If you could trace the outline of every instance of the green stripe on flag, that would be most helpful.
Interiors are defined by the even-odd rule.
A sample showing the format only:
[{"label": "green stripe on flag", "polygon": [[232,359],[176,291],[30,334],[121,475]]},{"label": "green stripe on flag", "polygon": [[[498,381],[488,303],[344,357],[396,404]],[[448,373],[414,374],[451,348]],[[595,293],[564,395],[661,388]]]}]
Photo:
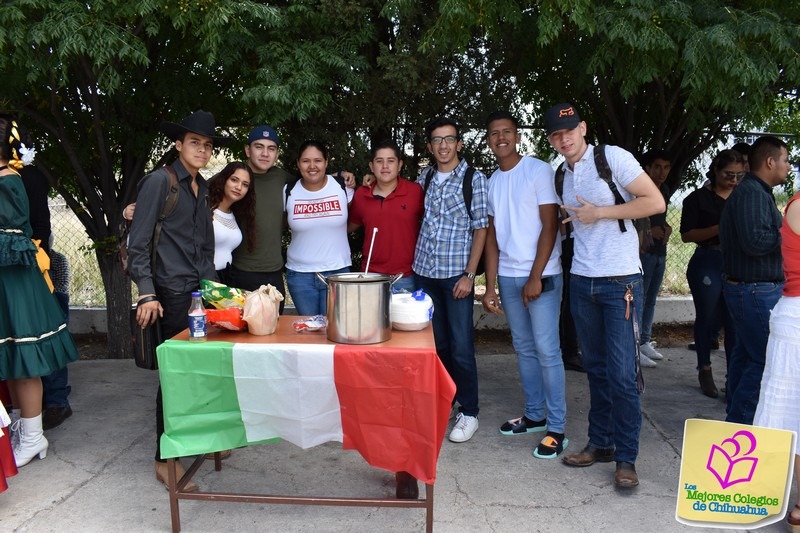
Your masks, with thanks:
[{"label": "green stripe on flag", "polygon": [[[234,378],[232,361],[233,343],[221,342],[190,343],[186,341],[167,340],[157,350],[162,389],[165,426],[165,432],[161,439],[161,458],[180,457],[230,449],[256,443],[248,443],[241,415]],[[280,439],[269,439],[261,442],[273,442]],[[191,343],[191,350],[185,349]]]}]

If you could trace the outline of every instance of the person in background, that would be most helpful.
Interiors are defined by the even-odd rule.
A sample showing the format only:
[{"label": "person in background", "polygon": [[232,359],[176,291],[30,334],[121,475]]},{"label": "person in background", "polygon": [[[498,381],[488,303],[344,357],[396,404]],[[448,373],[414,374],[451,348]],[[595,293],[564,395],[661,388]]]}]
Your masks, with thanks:
[{"label": "person in background", "polygon": [[45,281],[36,259],[37,248],[31,240],[32,232],[29,216],[29,202],[18,172],[33,159],[33,150],[22,142],[18,123],[10,115],[0,115],[0,379],[7,379],[14,407],[11,416],[17,439],[13,451],[17,467],[27,465],[35,456],[45,459],[49,443],[43,434],[42,419],[43,389],[40,377],[52,373],[78,358],[77,348],[66,326],[63,313]]},{"label": "person in background", "polygon": [[[411,293],[417,288],[412,267],[414,253],[423,214],[423,191],[419,184],[402,178],[399,174],[403,166],[402,155],[399,147],[393,140],[383,140],[371,149],[369,167],[375,179],[369,186],[357,188],[349,208],[348,232],[353,232],[362,226],[366,232],[362,250],[362,272],[365,268],[371,248],[372,253],[369,271],[389,275],[404,274],[401,278],[393,284],[393,291],[406,290]],[[375,228],[376,230],[374,246],[372,242]]]},{"label": "person in background", "polygon": [[736,330],[736,342],[728,355],[727,412],[726,421],[744,424],[752,424],[760,390],[760,385],[765,363],[770,313],[780,297],[784,283],[781,252],[781,218],[772,191],[775,186],[785,183],[791,169],[786,143],[776,137],[762,136],[753,144],[749,159],[750,169],[731,194],[722,213],[720,224],[720,243],[722,247],[724,280],[723,294]]},{"label": "person in background", "polygon": [[[656,303],[663,279],[666,266],[667,244],[673,228],[667,223],[667,211],[649,217],[651,237],[640,252],[643,274],[644,304],[638,307],[641,314],[640,337],[640,365],[644,367],[656,367],[655,361],[663,360],[663,355],[655,350],[652,338],[652,328]],[[659,189],[666,204],[670,195],[669,189],[665,182],[669,174],[671,167],[670,157],[665,150],[651,150],[643,155],[642,160],[644,169]]]},{"label": "person in background", "polygon": [[586,143],[587,125],[572,104],[562,103],[550,107],[545,113],[546,133],[551,146],[565,158],[563,188],[563,207],[569,216],[562,221],[574,225],[575,250],[570,282],[571,305],[589,383],[591,406],[588,415],[590,440],[581,452],[561,456],[564,463],[576,467],[587,467],[595,463],[616,461],[614,484],[621,488],[632,488],[640,483],[634,464],[638,455],[641,418],[637,337],[634,326],[638,312],[635,307],[643,303],[641,267],[638,236],[631,220],[648,216],[665,210],[664,198],[631,153],[615,146],[605,146],[604,153],[616,188],[625,203],[617,204],[609,184],[600,178],[595,159],[595,147]]},{"label": "person in background", "polygon": [[252,253],[256,241],[255,212],[256,199],[255,190],[252,185],[252,172],[246,164],[241,162],[230,162],[220,172],[212,177],[208,185],[208,193],[212,211],[215,242],[214,265],[220,282],[231,286],[231,280],[229,275],[233,250],[239,246],[243,239],[243,233],[248,235],[248,245]]},{"label": "person in background", "polygon": [[702,394],[712,398],[718,398],[718,391],[713,378],[710,354],[719,331],[718,323],[724,325],[726,357],[730,356],[735,342],[736,332],[723,295],[723,259],[719,235],[719,223],[727,200],[740,179],[744,176],[744,166],[741,154],[733,150],[723,150],[715,156],[707,173],[708,183],[693,192],[684,199],[680,227],[682,241],[696,243],[697,247],[688,264],[686,273],[695,309],[694,333],[698,378]]},{"label": "person in background", "polygon": [[328,150],[324,143],[314,140],[307,140],[300,147],[297,160],[299,179],[294,183],[287,184],[284,194],[288,226],[292,234],[291,241],[287,249],[286,276],[289,292],[299,315],[325,315],[327,310],[327,285],[317,278],[317,272],[323,276],[349,272],[352,262],[347,232],[348,206],[353,196],[353,189],[341,186],[334,177],[326,173],[329,157]]},{"label": "person in background", "polygon": [[555,459],[569,445],[565,433],[567,408],[566,404],[564,366],[561,358],[558,328],[563,279],[561,272],[559,232],[559,201],[555,189],[553,168],[546,162],[519,154],[517,147],[520,141],[517,119],[507,111],[496,111],[488,116],[486,140],[498,163],[498,168],[491,176],[488,186],[488,203],[489,225],[485,248],[486,288],[483,305],[488,312],[497,312],[501,304],[494,286],[496,281],[516,352],[525,401],[523,416],[505,422],[498,430],[505,436],[547,431],[545,435],[531,453],[539,459]]},{"label": "person in background", "polygon": [[[754,425],[792,431],[800,436],[800,389],[797,385],[800,380],[800,201],[800,194],[795,194],[787,206],[781,230],[783,266],[786,280],[781,297],[771,312],[769,322],[769,336],[765,363],[758,403],[753,421]],[[795,439],[794,471],[798,489],[796,504],[786,516],[790,531],[800,531],[800,441]]]},{"label": "person in background", "polygon": [[[71,387],[67,381],[68,374],[66,365],[64,368],[42,379],[44,407],[43,416],[43,429],[48,430],[59,426],[64,420],[72,415],[72,410],[67,398],[71,391]],[[69,325],[69,287],[71,275],[69,263],[65,256],[53,248],[54,237],[52,231],[49,238],[50,276],[54,287],[53,294],[57,300],[65,316],[65,322]]]},{"label": "person in background", "polygon": [[740,142],[733,145],[731,149],[741,154],[743,160],[745,173],[750,171],[749,158],[752,149],[751,145],[745,142]]},{"label": "person in background", "polygon": [[[156,199],[138,203],[133,217],[129,239],[129,272],[139,291],[136,315],[139,326],[145,327],[160,319],[163,338],[169,339],[187,327],[187,313],[192,301],[192,292],[199,290],[201,279],[215,280],[214,257],[214,232],[206,182],[200,171],[208,162],[215,146],[226,145],[232,138],[217,135],[214,117],[211,113],[199,110],[184,118],[180,123],[162,122],[160,129],[173,143],[179,158],[170,164],[177,177],[179,188],[177,203],[171,215],[164,219],[156,251],[156,262],[153,268],[151,250],[155,226],[163,210],[170,181],[169,171],[162,167],[145,176],[139,184],[139,196],[143,199]],[[154,471],[156,479],[166,486],[168,482],[167,462],[160,455],[160,439],[164,431],[162,392],[159,385],[156,400],[156,445]],[[183,490],[194,491],[198,489],[197,483],[190,481]],[[176,465],[178,478],[182,478],[185,472],[179,460]]]}]

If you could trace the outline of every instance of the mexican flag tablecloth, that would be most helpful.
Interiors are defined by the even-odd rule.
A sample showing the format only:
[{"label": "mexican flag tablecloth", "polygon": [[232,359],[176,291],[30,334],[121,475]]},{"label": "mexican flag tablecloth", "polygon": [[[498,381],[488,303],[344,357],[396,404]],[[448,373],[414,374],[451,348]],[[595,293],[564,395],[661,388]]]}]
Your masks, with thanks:
[{"label": "mexican flag tablecloth", "polygon": [[424,348],[374,345],[206,342],[202,344],[170,339],[158,347],[158,357],[165,421],[165,432],[160,442],[163,458],[179,457],[235,448],[281,438],[305,449],[329,441],[342,441],[344,449],[356,449],[370,465],[392,471],[406,471],[424,482],[431,483],[435,480],[436,464],[448,421],[455,386],[433,350]]}]

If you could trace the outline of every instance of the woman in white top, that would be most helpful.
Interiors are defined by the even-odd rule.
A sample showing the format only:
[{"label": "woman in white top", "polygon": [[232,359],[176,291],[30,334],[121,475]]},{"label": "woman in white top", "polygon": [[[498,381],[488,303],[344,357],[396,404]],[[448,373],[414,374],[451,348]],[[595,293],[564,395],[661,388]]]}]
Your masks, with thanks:
[{"label": "woman in white top", "polygon": [[298,314],[312,316],[326,313],[327,286],[316,277],[317,272],[325,276],[349,271],[352,262],[347,234],[348,204],[352,199],[353,190],[345,187],[332,176],[326,174],[328,159],[328,148],[321,142],[310,140],[301,145],[297,162],[300,178],[295,182],[288,183],[284,194],[288,225],[293,236],[287,250],[287,285]]},{"label": "woman in white top", "polygon": [[242,231],[247,232],[249,247],[255,244],[255,188],[251,187],[252,173],[244,162],[232,162],[227,165],[209,181],[208,189],[209,201],[213,210],[213,224],[215,240],[215,250],[214,263],[219,279],[223,283],[228,284],[228,273],[233,251],[242,241]]}]

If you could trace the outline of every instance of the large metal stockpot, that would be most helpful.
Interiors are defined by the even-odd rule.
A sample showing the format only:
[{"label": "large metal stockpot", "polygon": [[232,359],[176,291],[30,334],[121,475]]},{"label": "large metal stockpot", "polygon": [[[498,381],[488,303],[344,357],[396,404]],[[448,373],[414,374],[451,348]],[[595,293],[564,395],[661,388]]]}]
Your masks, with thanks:
[{"label": "large metal stockpot", "polygon": [[371,344],[383,342],[391,339],[392,331],[390,316],[391,286],[402,274],[395,276],[362,272],[335,274],[327,277],[316,275],[327,284],[327,338],[334,342],[349,344]]}]

